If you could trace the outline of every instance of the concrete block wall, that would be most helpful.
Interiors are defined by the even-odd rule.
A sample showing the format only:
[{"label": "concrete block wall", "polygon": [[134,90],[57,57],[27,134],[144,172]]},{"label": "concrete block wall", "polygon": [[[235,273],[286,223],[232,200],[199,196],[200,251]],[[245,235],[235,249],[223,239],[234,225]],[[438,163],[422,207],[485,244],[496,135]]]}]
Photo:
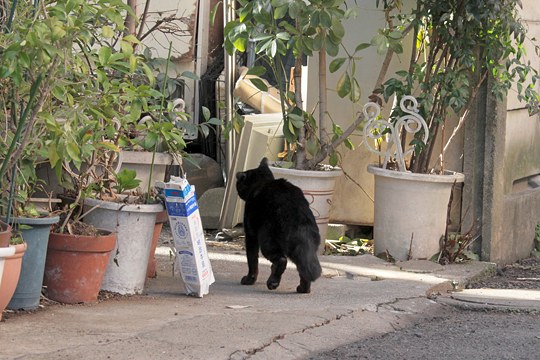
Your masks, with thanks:
[{"label": "concrete block wall", "polygon": [[[518,101],[516,92],[510,91],[507,102],[501,103],[489,96],[489,84],[483,108],[485,119],[477,118],[474,125],[476,136],[472,136],[473,143],[465,146],[469,165],[465,174],[471,177],[467,203],[473,206],[473,213],[480,216],[482,223],[481,254],[482,259],[502,264],[510,263],[529,256],[534,246],[535,227],[540,221],[540,188],[535,185],[534,179],[540,175],[540,115],[529,116],[524,104]],[[540,38],[540,11],[535,0],[524,0],[521,14],[527,25],[530,38]],[[540,58],[536,57],[532,42],[526,45],[531,62],[540,71]],[[478,168],[482,163],[481,174]]]}]

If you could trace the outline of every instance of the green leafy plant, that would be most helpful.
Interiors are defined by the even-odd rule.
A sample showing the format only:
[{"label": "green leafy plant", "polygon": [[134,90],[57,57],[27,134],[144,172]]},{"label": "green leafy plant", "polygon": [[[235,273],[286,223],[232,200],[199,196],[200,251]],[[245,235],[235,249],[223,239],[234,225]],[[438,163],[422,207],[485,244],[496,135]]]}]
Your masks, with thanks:
[{"label": "green leafy plant", "polygon": [[136,179],[137,174],[135,170],[124,169],[117,173],[115,177],[116,181],[116,185],[114,185],[115,190],[120,194],[128,190],[134,189],[138,187],[141,181],[142,180]]},{"label": "green leafy plant", "polygon": [[[339,163],[338,147],[343,144],[351,150],[355,147],[348,137],[358,128],[363,119],[363,115],[352,119],[350,124],[345,130],[334,122],[327,110],[327,72],[343,71],[335,87],[339,96],[357,102],[360,98],[360,87],[356,78],[358,53],[369,45],[361,44],[352,51],[343,48],[342,41],[345,34],[343,21],[355,15],[354,9],[348,9],[344,0],[325,1],[321,0],[257,0],[253,1],[241,0],[237,11],[238,19],[225,25],[225,48],[229,54],[246,51],[251,43],[255,44],[255,53],[266,66],[256,66],[248,70],[248,75],[263,75],[267,67],[275,74],[280,94],[281,109],[283,116],[283,131],[289,146],[286,157],[298,169],[314,169],[327,158],[332,166]],[[319,81],[318,116],[303,110],[303,101],[299,85],[295,87],[295,91],[291,93],[283,60],[288,51],[293,53],[295,60],[294,83],[301,84],[301,66],[304,57],[317,56],[319,64]],[[336,58],[327,64],[327,56],[336,57],[341,49],[345,49],[347,56]],[[266,85],[254,78],[253,83],[260,91],[267,91]]]},{"label": "green leafy plant", "polygon": [[[410,13],[397,12],[388,17],[387,27],[380,31],[389,46],[411,33],[413,38],[411,55],[407,68],[396,73],[394,77],[387,79],[377,91],[386,102],[412,94],[417,98],[421,114],[426,120],[429,130],[427,143],[422,142],[423,131],[417,132],[413,139],[407,139],[402,133],[402,144],[409,142],[415,149],[410,161],[410,170],[417,173],[444,172],[444,154],[457,132],[462,126],[475,102],[482,87],[492,80],[491,92],[501,101],[515,84],[518,99],[527,104],[531,113],[538,112],[539,96],[534,88],[539,78],[537,71],[525,57],[525,43],[532,40],[527,37],[527,30],[522,23],[518,13],[519,0],[492,1],[470,1],[452,0],[448,1],[418,0]],[[399,105],[392,109],[391,122],[403,115]],[[447,120],[454,115],[459,121],[454,129],[449,128]],[[442,138],[446,131],[445,143],[437,150],[435,139]],[[396,1],[383,1],[384,8],[395,5]],[[540,49],[535,45],[537,56]]]},{"label": "green leafy plant", "polygon": [[[9,5],[9,18],[0,35],[1,50],[0,55],[0,105],[3,109],[0,113],[1,127],[0,147],[2,162],[0,172],[2,199],[9,199],[3,213],[9,216],[13,211],[24,207],[11,205],[14,199],[19,203],[23,203],[32,193],[35,186],[35,169],[37,164],[48,158],[48,149],[44,139],[46,134],[46,120],[54,114],[53,98],[63,93],[63,87],[71,84],[69,69],[77,67],[85,61],[81,53],[75,50],[80,44],[93,42],[91,29],[97,28],[103,19],[116,20],[115,13],[108,11],[114,6],[123,6],[121,1],[103,1],[98,3],[73,0],[55,2],[51,1],[35,2],[35,6],[28,6],[27,2],[12,1]],[[69,144],[68,151],[72,151],[77,147]]]}]

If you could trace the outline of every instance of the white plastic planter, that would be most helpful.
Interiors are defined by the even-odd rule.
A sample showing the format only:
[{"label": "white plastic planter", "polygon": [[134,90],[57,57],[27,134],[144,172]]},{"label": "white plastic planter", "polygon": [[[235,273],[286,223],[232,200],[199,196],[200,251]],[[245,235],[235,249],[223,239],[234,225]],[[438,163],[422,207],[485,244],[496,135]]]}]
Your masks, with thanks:
[{"label": "white plastic planter", "polygon": [[454,172],[442,175],[421,174],[384,169],[370,164],[367,171],[375,175],[374,251],[376,256],[387,252],[397,260],[420,259],[429,259],[440,251],[440,238],[444,235],[446,227],[448,205],[453,184],[464,182],[464,174]]},{"label": "white plastic planter", "polygon": [[151,245],[156,219],[156,215],[164,209],[163,204],[154,204],[128,205],[121,203],[110,202],[93,199],[86,199],[84,207],[85,211],[97,206],[99,206],[84,217],[84,221],[97,227],[117,232],[117,244],[111,255],[102,284],[101,289],[121,294],[139,294],[143,291],[146,278],[146,274]]},{"label": "white plastic planter", "polygon": [[7,247],[0,247],[0,282],[2,281],[3,271],[4,270],[5,258],[11,256],[15,253],[16,248],[13,246],[9,246]]}]

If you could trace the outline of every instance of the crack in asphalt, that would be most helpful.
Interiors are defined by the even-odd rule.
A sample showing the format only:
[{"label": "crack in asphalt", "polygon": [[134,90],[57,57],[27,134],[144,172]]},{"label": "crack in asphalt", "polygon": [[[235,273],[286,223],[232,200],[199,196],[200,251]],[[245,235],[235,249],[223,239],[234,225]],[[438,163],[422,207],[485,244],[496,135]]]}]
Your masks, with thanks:
[{"label": "crack in asphalt", "polygon": [[[245,360],[256,354],[265,350],[273,344],[276,344],[285,349],[278,341],[290,336],[304,333],[307,331],[325,326],[345,318],[351,318],[355,313],[365,311],[379,312],[388,311],[393,311],[401,313],[407,313],[407,311],[400,309],[394,305],[398,304],[399,302],[404,301],[427,298],[423,296],[413,296],[411,297],[405,297],[395,298],[394,300],[375,304],[373,311],[368,308],[364,308],[357,310],[349,310],[345,313],[336,315],[330,319],[326,319],[323,321],[306,327],[300,330],[285,334],[280,334],[273,337],[269,342],[265,343],[258,347],[247,350],[237,350],[229,356],[229,360]],[[395,329],[395,327],[390,321],[390,326]],[[387,306],[391,309],[383,309],[384,306]]]},{"label": "crack in asphalt", "polygon": [[325,326],[336,321],[338,321],[346,317],[350,317],[357,311],[353,310],[349,310],[344,314],[338,314],[333,318],[329,319],[325,319],[324,321],[306,327],[300,330],[285,334],[280,334],[273,337],[269,342],[265,343],[259,347],[247,350],[238,350],[229,356],[229,360],[238,360],[249,359],[249,357],[263,351],[267,348],[274,344],[281,346],[278,342],[288,336],[305,333],[307,331],[321,327]]}]

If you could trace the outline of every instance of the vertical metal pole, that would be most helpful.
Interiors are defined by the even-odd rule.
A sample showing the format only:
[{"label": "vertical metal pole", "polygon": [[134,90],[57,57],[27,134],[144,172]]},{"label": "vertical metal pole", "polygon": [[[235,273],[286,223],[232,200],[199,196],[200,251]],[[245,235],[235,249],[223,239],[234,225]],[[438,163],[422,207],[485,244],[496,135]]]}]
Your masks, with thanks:
[{"label": "vertical metal pole", "polygon": [[[229,138],[225,144],[225,162],[224,175],[226,186],[225,195],[220,215],[219,225],[218,226],[221,231],[225,226],[225,213],[229,207],[230,198],[229,193],[231,185],[229,180],[231,176],[230,172],[233,165],[233,157],[236,144],[236,134],[234,130],[231,130],[229,134]],[[224,66],[225,72],[225,122],[233,121],[234,111],[235,111],[234,106],[233,92],[236,70],[235,55],[229,55],[225,52]],[[235,0],[224,0],[224,26],[226,26],[228,22],[234,20],[235,14]]]},{"label": "vertical metal pole", "polygon": [[[232,94],[233,93],[236,70],[235,55],[230,55],[225,52],[225,58],[224,62],[225,66],[225,106],[226,116],[225,121],[228,122],[232,121],[234,114],[234,100]],[[236,135],[234,131],[231,131],[229,135],[229,139],[226,144],[225,151],[225,170],[226,182],[228,179],[228,175],[231,168],[236,142]],[[224,0],[224,26],[235,18],[235,0]]]}]

